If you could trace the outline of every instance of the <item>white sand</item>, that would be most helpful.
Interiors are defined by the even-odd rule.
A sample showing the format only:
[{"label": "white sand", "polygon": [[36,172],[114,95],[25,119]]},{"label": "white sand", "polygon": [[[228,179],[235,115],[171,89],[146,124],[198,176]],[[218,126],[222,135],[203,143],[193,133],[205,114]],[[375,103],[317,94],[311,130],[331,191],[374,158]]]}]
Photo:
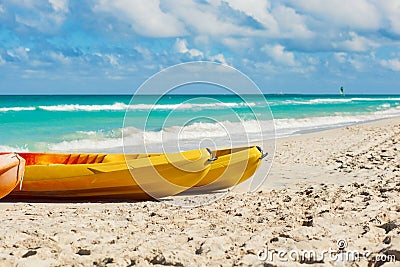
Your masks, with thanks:
[{"label": "white sand", "polygon": [[[153,264],[183,266],[230,266],[235,265],[258,266],[344,266],[400,266],[400,117],[382,121],[281,139],[277,141],[276,156],[271,173],[257,193],[233,193],[207,206],[188,209],[172,207],[160,202],[120,203],[0,203],[2,218],[0,229],[0,266],[130,266],[134,264],[145,266]],[[317,259],[291,260],[284,252],[300,253],[306,251],[315,251]],[[275,256],[262,262],[257,255],[266,248]],[[353,252],[359,252],[359,259],[342,259]],[[348,245],[338,254],[337,240]],[[332,254],[321,256],[324,250],[334,249]],[[386,258],[394,262],[378,261]],[[281,257],[276,256],[281,251]]]}]

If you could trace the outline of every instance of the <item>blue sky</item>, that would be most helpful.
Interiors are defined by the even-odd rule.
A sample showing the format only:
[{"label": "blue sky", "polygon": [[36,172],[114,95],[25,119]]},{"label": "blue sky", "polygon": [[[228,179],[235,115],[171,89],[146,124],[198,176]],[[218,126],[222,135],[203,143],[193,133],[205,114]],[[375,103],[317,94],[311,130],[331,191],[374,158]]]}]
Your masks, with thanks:
[{"label": "blue sky", "polygon": [[327,1],[317,0],[197,0],[96,0],[81,1],[75,0],[0,0],[0,94],[129,94],[149,77],[162,69],[179,63],[197,60],[204,60],[223,63],[236,68],[249,76],[266,93],[337,93],[339,87],[343,85],[348,93],[400,93],[400,2],[396,0],[354,0],[350,1],[334,0]]}]

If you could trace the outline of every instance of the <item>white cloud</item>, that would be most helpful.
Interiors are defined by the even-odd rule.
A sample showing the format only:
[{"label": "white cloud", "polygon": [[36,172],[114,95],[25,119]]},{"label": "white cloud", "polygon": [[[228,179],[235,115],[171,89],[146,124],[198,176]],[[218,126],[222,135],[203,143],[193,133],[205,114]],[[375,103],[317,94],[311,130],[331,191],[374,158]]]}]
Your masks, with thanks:
[{"label": "white cloud", "polygon": [[285,51],[285,47],[281,45],[277,45],[273,46],[265,45],[265,46],[261,48],[261,50],[268,54],[275,62],[285,65],[290,66],[294,66],[298,65],[295,60],[294,53]]},{"label": "white cloud", "polygon": [[221,54],[214,55],[216,56],[211,56],[209,59],[212,61],[221,63],[227,65],[228,65],[228,64],[223,54],[219,53]]},{"label": "white cloud", "polygon": [[47,61],[46,63],[46,61],[38,60],[31,60],[30,62],[30,66],[37,68],[46,67],[51,67],[52,65],[51,63]]},{"label": "white cloud", "polygon": [[115,67],[119,66],[118,57],[113,55],[107,55],[104,57],[106,57],[111,65]]},{"label": "white cloud", "polygon": [[133,29],[138,33],[144,36],[157,37],[172,37],[185,35],[186,31],[184,26],[174,15],[166,13],[160,9],[160,0],[149,0],[145,1],[137,0],[100,0],[98,4],[94,8],[94,12],[112,13],[115,17],[119,18],[132,25]]},{"label": "white cloud", "polygon": [[377,0],[379,1],[374,1],[375,5],[379,8],[379,10],[381,13],[383,18],[387,21],[388,21],[390,30],[391,31],[396,34],[400,35],[400,1],[396,0],[389,0],[381,1]]},{"label": "white cloud", "polygon": [[49,0],[49,2],[52,6],[53,8],[56,12],[67,13],[68,11],[68,0]]},{"label": "white cloud", "polygon": [[[233,9],[242,12],[255,20],[265,27],[266,30],[261,30],[257,33],[251,33],[253,34],[271,38],[288,38],[292,39],[297,38],[310,38],[315,34],[307,28],[305,21],[305,17],[299,14],[292,8],[281,5],[279,5],[272,7],[269,1],[251,0],[246,1],[238,0],[223,0]],[[221,1],[215,0],[212,1],[215,7]]]},{"label": "white cloud", "polygon": [[25,48],[26,47],[19,46],[21,47],[17,47],[11,50],[8,50],[7,53],[10,57],[18,59],[23,61],[28,60],[29,57],[27,52]]},{"label": "white cloud", "polygon": [[364,60],[361,58],[351,58],[347,60],[349,61],[349,62],[357,71],[361,71],[365,70],[366,66],[365,64],[365,60]]},{"label": "white cloud", "polygon": [[174,46],[175,51],[179,52],[180,53],[187,53],[188,51],[187,45],[187,41],[185,39],[181,39],[177,38],[175,43]]},{"label": "white cloud", "polygon": [[0,66],[3,65],[7,64],[6,63],[6,62],[2,57],[0,54]]},{"label": "white cloud", "polygon": [[263,25],[267,30],[270,34],[275,35],[278,33],[278,24],[276,20],[273,16],[269,11],[271,6],[268,0],[261,1],[259,0],[249,0],[245,1],[241,0],[224,0],[229,4],[231,8],[242,12],[251,17]]},{"label": "white cloud", "polygon": [[[11,3],[16,7],[17,12],[13,13],[16,22],[25,26],[36,29],[40,32],[48,33],[53,34],[58,31],[59,28],[66,19],[66,12],[68,12],[67,2],[63,0],[49,0],[49,2],[45,1],[23,0],[16,0]],[[53,11],[47,7],[51,4]]]},{"label": "white cloud", "polygon": [[320,60],[314,57],[308,56],[306,58],[307,63],[311,65],[316,65],[320,64]]},{"label": "white cloud", "polygon": [[[376,61],[374,53],[355,53],[341,52],[337,52],[333,54],[334,61],[333,59],[330,63],[335,63],[335,61],[339,63],[339,68],[343,68],[344,65],[348,71],[349,68],[346,67],[351,67],[358,71],[359,72],[365,72],[369,70],[369,71],[375,69],[375,63]],[[330,65],[335,67],[335,64]]]},{"label": "white cloud", "polygon": [[91,55],[87,55],[90,57],[90,56],[94,56],[98,58],[99,59],[101,59],[103,63],[109,64],[114,67],[119,67],[120,65],[119,61],[120,55],[109,54],[105,53],[96,52]]},{"label": "white cloud", "polygon": [[[205,57],[203,52],[199,50],[195,49],[189,49],[188,46],[186,39],[183,39],[177,38],[175,43],[174,46],[174,50],[179,53],[186,54],[187,54],[192,58],[202,59]],[[227,61],[222,53],[219,53],[219,54],[211,56],[207,56],[207,59],[211,61],[217,62],[228,65]]]},{"label": "white cloud", "polygon": [[227,47],[237,52],[241,53],[245,53],[252,52],[257,45],[257,41],[253,38],[249,37],[228,37],[224,38],[221,38],[219,41]]},{"label": "white cloud", "polygon": [[335,53],[334,54],[334,58],[340,63],[344,63],[346,61],[347,57],[347,53],[343,52],[337,52]]},{"label": "white cloud", "polygon": [[70,64],[71,61],[70,58],[67,57],[62,54],[63,53],[50,52],[50,54],[49,54],[51,59],[53,59],[53,60],[63,64]]},{"label": "white cloud", "polygon": [[176,52],[183,53],[183,54],[187,53],[189,54],[191,58],[198,57],[202,58],[205,55],[200,50],[194,49],[188,49],[187,45],[187,41],[184,39],[177,38],[176,43],[175,41],[174,48]]},{"label": "white cloud", "polygon": [[380,64],[384,67],[392,70],[393,71],[400,71],[400,60],[398,59],[396,59],[392,58],[394,59],[382,60],[381,59]]},{"label": "white cloud", "polygon": [[313,32],[309,30],[305,22],[305,18],[301,15],[300,15],[292,8],[280,5],[273,10],[273,14],[278,23],[279,31],[279,37],[294,39],[303,38],[310,38],[314,36]]},{"label": "white cloud", "polygon": [[342,49],[348,51],[364,52],[368,50],[372,47],[377,47],[378,45],[377,43],[362,36],[360,36],[356,33],[354,32],[350,32],[349,35],[349,39],[339,42],[333,42],[332,46],[337,49]]},{"label": "white cloud", "polygon": [[331,0],[327,1],[323,0],[287,0],[291,5],[304,12],[310,16],[311,15],[317,20],[322,21],[328,28],[337,27],[341,28],[344,27],[351,27],[352,29],[373,30],[379,30],[381,18],[374,4],[367,0],[354,0],[350,1],[336,0]]},{"label": "white cloud", "polygon": [[151,52],[148,48],[138,45],[137,44],[134,48],[137,52],[143,56],[145,60],[147,60],[151,61],[152,59],[152,50]]},{"label": "white cloud", "polygon": [[225,14],[220,14],[218,8],[219,4],[217,0],[212,6],[197,3],[192,0],[179,1],[167,0],[162,3],[167,6],[171,13],[185,23],[186,27],[191,30],[194,35],[208,35],[220,38],[222,36],[239,36],[258,35],[261,33],[246,26],[237,25],[235,21],[231,19]]}]

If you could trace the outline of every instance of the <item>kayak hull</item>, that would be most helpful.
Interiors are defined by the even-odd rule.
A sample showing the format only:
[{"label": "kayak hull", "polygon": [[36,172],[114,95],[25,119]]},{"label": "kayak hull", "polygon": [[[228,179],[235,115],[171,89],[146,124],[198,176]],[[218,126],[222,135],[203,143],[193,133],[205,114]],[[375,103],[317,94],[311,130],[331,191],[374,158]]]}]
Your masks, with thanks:
[{"label": "kayak hull", "polygon": [[177,194],[195,185],[207,174],[211,165],[209,161],[210,155],[206,149],[178,153],[153,155],[146,157],[142,155],[128,155],[127,160],[120,161],[125,158],[123,154],[98,155],[79,154],[78,155],[59,154],[21,153],[27,160],[25,175],[21,188],[15,188],[10,196],[61,197],[59,198],[109,196],[117,197],[129,195],[131,199],[142,199],[163,197]]}]

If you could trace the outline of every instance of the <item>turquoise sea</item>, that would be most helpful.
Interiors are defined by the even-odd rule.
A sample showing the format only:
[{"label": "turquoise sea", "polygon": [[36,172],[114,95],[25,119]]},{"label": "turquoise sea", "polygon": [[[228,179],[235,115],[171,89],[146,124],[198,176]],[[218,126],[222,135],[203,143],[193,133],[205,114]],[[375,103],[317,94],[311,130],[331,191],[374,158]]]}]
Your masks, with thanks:
[{"label": "turquoise sea", "polygon": [[[124,143],[122,137],[128,137],[132,145],[145,141],[152,144],[155,151],[162,144],[175,142],[179,139],[184,141],[181,147],[186,149],[198,146],[198,141],[212,142],[229,138],[237,140],[250,137],[253,141],[260,137],[257,132],[265,132],[264,138],[280,137],[328,128],[343,126],[396,116],[400,116],[400,95],[264,95],[240,97],[233,95],[168,95],[154,101],[154,96],[137,95],[131,103],[132,96],[124,95],[72,95],[64,96],[34,95],[20,96],[0,96],[0,151],[100,151],[113,150],[118,151]],[[265,99],[269,102],[269,108],[266,104]]]}]

